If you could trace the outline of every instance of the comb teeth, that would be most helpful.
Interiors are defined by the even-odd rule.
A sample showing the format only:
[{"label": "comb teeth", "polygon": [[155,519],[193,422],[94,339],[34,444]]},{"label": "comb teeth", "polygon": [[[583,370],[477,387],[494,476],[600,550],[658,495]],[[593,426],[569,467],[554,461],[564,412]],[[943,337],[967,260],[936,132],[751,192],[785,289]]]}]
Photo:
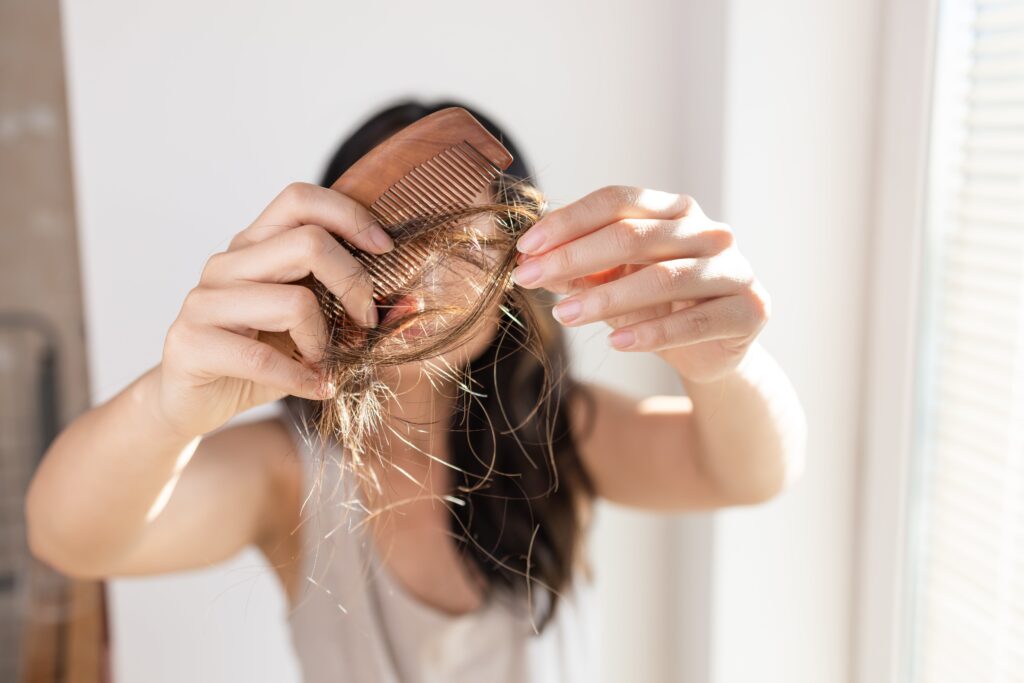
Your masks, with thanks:
[{"label": "comb teeth", "polygon": [[[390,228],[417,218],[469,206],[480,192],[497,179],[501,171],[468,142],[463,142],[446,149],[413,169],[384,192],[369,208],[374,217],[390,232]],[[430,254],[426,247],[416,242],[399,246],[384,255],[375,255],[356,250],[355,257],[367,270],[373,282],[373,295],[378,302],[405,286],[417,273]],[[341,314],[342,308],[338,300],[331,295],[330,308],[324,312],[337,316]]]}]

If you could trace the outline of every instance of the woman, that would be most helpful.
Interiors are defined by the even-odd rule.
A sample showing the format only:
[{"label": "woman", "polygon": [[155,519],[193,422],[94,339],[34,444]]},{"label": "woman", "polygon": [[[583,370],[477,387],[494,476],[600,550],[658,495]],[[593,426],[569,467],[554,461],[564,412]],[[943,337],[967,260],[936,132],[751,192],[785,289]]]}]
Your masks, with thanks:
[{"label": "woman", "polygon": [[[607,339],[615,350],[656,353],[680,376],[689,396],[636,399],[562,376],[561,345],[549,319],[526,318],[544,340],[544,363],[509,344],[498,310],[443,359],[472,373],[480,383],[475,410],[459,410],[450,386],[423,380],[426,368],[411,364],[389,378],[393,392],[383,414],[393,437],[375,443],[385,457],[364,464],[370,488],[314,467],[315,456],[295,425],[331,392],[312,365],[325,339],[324,319],[309,291],[291,283],[311,273],[333,290],[356,323],[371,328],[380,322],[358,262],[332,238],[337,234],[364,251],[381,255],[394,245],[359,204],[327,187],[293,183],[209,262],[167,334],[162,361],[109,401],[78,417],[51,445],[32,482],[26,503],[32,552],[73,577],[105,577],[160,573],[209,565],[253,543],[267,556],[289,599],[293,640],[307,680],[399,681],[430,680],[591,680],[586,581],[578,560],[590,504],[598,497],[632,507],[670,512],[758,503],[777,495],[801,468],[806,427],[800,404],[783,372],[755,340],[770,315],[768,299],[725,225],[709,220],[694,200],[684,195],[627,187],[605,187],[542,218],[518,239],[514,285],[538,303],[545,291],[571,294],[550,311],[562,327],[604,321],[615,329]],[[386,136],[439,108],[408,103],[378,113],[342,146],[324,175],[325,186]],[[219,429],[236,413],[288,395],[289,411],[281,417]],[[257,339],[257,330],[290,332],[305,360],[291,359]],[[515,155],[514,177],[531,177],[519,151],[487,118],[475,114]],[[533,424],[535,439],[515,438],[512,424]],[[345,445],[334,443],[325,462],[342,461]],[[477,427],[456,436],[456,423]]]}]

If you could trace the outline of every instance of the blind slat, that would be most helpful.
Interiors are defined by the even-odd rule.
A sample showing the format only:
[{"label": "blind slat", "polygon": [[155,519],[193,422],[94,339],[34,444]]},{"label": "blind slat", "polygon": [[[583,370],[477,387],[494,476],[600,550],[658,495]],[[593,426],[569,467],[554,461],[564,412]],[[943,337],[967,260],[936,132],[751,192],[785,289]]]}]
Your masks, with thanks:
[{"label": "blind slat", "polygon": [[910,548],[916,554],[911,595],[911,647],[906,650],[907,669],[918,683],[953,681],[997,683],[1024,682],[1024,2],[1001,0],[947,0],[955,3],[963,24],[940,23],[946,31],[959,32],[960,40],[938,40],[948,51],[937,63],[945,67],[934,75],[944,96],[934,113],[927,231],[929,263],[926,291],[931,303],[921,342],[929,360],[922,370],[919,404],[923,416],[916,446],[924,481],[913,489],[923,498],[910,503],[923,512],[913,530]]}]

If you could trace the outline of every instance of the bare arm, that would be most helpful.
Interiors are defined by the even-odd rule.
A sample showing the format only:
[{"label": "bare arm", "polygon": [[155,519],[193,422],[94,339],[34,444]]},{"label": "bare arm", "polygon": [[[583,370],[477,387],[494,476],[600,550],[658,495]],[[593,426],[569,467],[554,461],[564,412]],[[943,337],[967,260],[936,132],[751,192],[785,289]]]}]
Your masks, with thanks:
[{"label": "bare arm", "polygon": [[[586,385],[596,398],[596,427],[589,433],[577,432],[582,457],[601,497],[627,506],[664,511],[696,510],[762,502],[774,496],[798,475],[803,466],[806,425],[804,413],[788,379],[767,352],[755,344],[742,364],[733,372],[711,383],[686,383],[689,396],[652,396],[639,401],[598,385]],[[574,428],[585,423],[583,402],[575,404]]]},{"label": "bare arm", "polygon": [[[283,425],[274,421],[221,429],[231,417],[251,407],[292,395],[323,399],[324,384],[315,369],[326,345],[326,322],[313,292],[292,282],[312,273],[334,291],[351,317],[364,325],[376,324],[370,285],[360,264],[331,235],[332,231],[367,252],[387,251],[371,239],[376,231],[387,243],[391,240],[356,201],[327,189],[295,183],[278,196],[252,225],[236,235],[227,251],[210,257],[198,285],[190,291],[165,340],[162,361],[109,401],[86,412],[65,428],[48,450],[31,483],[25,505],[32,552],[68,574],[90,577],[161,572],[201,566],[224,559],[254,541],[272,550],[269,540],[287,521],[289,482],[296,480],[291,440]],[[288,332],[303,355],[301,363],[257,338],[259,331]]]},{"label": "bare arm", "polygon": [[270,535],[275,523],[277,488],[291,450],[282,426],[266,421],[221,429],[203,437],[188,438],[172,430],[154,410],[159,370],[156,366],[109,401],[85,413],[65,429],[51,447],[32,482],[27,499],[29,538],[33,553],[67,574],[92,578],[117,575],[147,574],[199,567],[225,559],[253,541]]},{"label": "bare arm", "polygon": [[634,187],[610,185],[546,215],[518,239],[518,266],[511,274],[519,286],[569,293],[551,312],[566,327],[604,321],[613,328],[607,343],[622,352],[656,352],[677,372],[686,387],[689,398],[652,397],[638,403],[607,390],[599,390],[598,429],[585,443],[584,456],[602,495],[626,504],[663,509],[705,508],[762,501],[774,495],[800,471],[807,425],[799,400],[782,370],[755,340],[770,317],[770,298],[737,246],[731,227],[710,219],[691,196]]}]

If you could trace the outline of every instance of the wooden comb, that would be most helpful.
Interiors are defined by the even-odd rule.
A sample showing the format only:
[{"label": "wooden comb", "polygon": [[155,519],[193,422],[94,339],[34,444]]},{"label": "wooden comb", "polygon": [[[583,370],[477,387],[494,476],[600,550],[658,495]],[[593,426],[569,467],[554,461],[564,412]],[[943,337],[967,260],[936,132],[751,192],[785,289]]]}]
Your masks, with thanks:
[{"label": "wooden comb", "polygon": [[[512,163],[513,157],[465,108],[451,107],[431,114],[402,129],[378,145],[353,165],[330,187],[362,203],[393,238],[398,237],[396,228],[417,218],[441,214],[453,209],[471,206],[479,195]],[[425,247],[417,243],[399,244],[387,254],[375,255],[358,249],[339,237],[335,237],[367,270],[373,283],[373,298],[379,303],[409,282],[429,255]],[[339,299],[311,275],[298,282],[315,291],[332,329],[347,317]],[[261,331],[257,336],[298,361],[302,358],[288,333]]]}]

